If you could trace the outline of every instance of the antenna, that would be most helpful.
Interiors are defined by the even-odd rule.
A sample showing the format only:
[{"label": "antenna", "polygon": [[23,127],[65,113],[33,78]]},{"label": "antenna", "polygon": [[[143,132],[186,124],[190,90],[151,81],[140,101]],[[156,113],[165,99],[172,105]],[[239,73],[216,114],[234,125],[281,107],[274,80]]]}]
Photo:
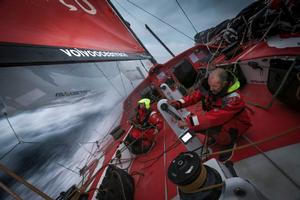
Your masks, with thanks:
[{"label": "antenna", "polygon": [[145,12],[158,20],[168,26],[180,33],[186,37],[192,40],[193,42],[194,40],[194,39],[178,29],[166,22],[153,14],[146,10],[136,4],[129,0],[126,1],[128,2],[134,6]]},{"label": "antenna", "polygon": [[174,53],[163,43],[160,39],[151,29],[146,23],[145,25],[146,29],[155,37],[166,50],[174,57],[175,57]]}]

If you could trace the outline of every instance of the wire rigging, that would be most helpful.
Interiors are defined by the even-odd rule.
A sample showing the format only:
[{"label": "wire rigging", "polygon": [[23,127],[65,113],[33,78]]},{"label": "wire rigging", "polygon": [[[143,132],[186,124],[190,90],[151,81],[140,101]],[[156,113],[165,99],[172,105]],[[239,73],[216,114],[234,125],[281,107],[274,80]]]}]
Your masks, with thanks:
[{"label": "wire rigging", "polygon": [[133,15],[123,6],[117,1],[119,0],[115,0],[116,3],[130,16],[138,22],[140,23],[138,23],[140,27],[144,28],[144,23],[137,18],[137,17]]},{"label": "wire rigging", "polygon": [[12,125],[13,124],[11,124],[6,112],[2,113],[4,114],[5,118],[8,123],[10,127],[13,132],[13,133],[17,139],[19,144],[24,142],[22,140],[15,131]]},{"label": "wire rigging", "polygon": [[156,16],[143,8],[129,0],[126,1],[128,2],[134,6],[150,15],[158,20],[171,28],[180,33],[191,40],[194,41],[194,39],[178,29],[165,21]]},{"label": "wire rigging", "polygon": [[191,25],[195,31],[197,34],[198,32],[198,31],[190,19],[187,15],[186,13],[180,4],[178,0],[176,0],[176,2],[183,13]]},{"label": "wire rigging", "polygon": [[75,174],[80,176],[81,175],[77,172],[68,167],[67,167],[64,165],[58,162],[56,162],[56,164],[62,167]]},{"label": "wire rigging", "polygon": [[95,62],[94,64],[95,66],[103,75],[110,83],[112,86],[121,97],[124,97],[112,82],[101,69]]},{"label": "wire rigging", "polygon": [[125,85],[123,80],[121,71],[119,65],[118,61],[116,61],[116,67],[118,68],[119,74],[122,84],[125,95],[126,98],[128,96],[127,89],[126,91]]}]

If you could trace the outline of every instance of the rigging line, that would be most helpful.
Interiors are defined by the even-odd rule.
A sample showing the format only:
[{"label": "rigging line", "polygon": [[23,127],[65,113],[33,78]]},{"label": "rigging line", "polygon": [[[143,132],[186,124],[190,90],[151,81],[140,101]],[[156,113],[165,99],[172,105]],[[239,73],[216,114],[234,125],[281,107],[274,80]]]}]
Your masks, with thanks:
[{"label": "rigging line", "polygon": [[130,80],[131,85],[133,89],[135,88],[132,81]]},{"label": "rigging line", "polygon": [[[93,158],[93,156],[94,158],[97,152],[97,150],[92,154],[90,154],[88,158],[86,160],[82,168],[81,169],[88,167],[87,166]],[[83,175],[82,182],[83,182],[86,177]],[[99,160],[101,159],[100,157]]]},{"label": "rigging line", "polygon": [[[110,134],[110,132],[111,132],[113,128],[122,116],[122,111],[120,114],[110,127],[107,132],[106,134],[102,139],[96,140],[96,142],[99,141],[101,142],[98,142],[99,147],[100,149],[100,147],[104,141]],[[113,110],[117,108],[116,106]]]},{"label": "rigging line", "polygon": [[66,143],[62,143],[50,142],[42,142],[28,141],[22,141],[22,143],[27,144],[44,144],[59,145],[64,145],[68,146],[70,144]]},{"label": "rigging line", "polygon": [[[93,153],[93,149],[94,144],[93,144],[91,152],[92,152],[86,160],[85,165],[84,163],[84,167],[87,166],[88,163],[94,158],[95,158],[96,154],[99,153],[98,149],[98,145],[97,147]],[[99,160],[101,158],[100,156]]]},{"label": "rigging line", "polygon": [[64,166],[65,165],[58,163],[60,162],[56,162],[56,164],[72,172],[72,173],[76,173],[75,174],[80,176],[81,175],[77,172],[73,170],[68,167]]},{"label": "rigging line", "polygon": [[121,71],[119,66],[118,61],[116,61],[116,65],[118,69],[119,73],[123,88],[124,92],[127,98],[128,94],[127,91],[125,87],[125,85],[123,80]]},{"label": "rigging line", "polygon": [[260,105],[260,104],[247,101],[246,103],[251,105],[254,106],[255,106],[264,110],[269,110],[271,108],[277,97],[281,91],[286,82],[288,78],[288,77],[292,71],[292,70],[296,65],[298,59],[300,59],[300,57],[296,57],[295,59],[288,70],[285,74],[279,86],[275,92],[272,96],[272,98],[270,102],[268,104],[264,106],[265,105]]},{"label": "rigging line", "polygon": [[164,157],[163,161],[164,167],[164,186],[165,190],[164,188],[165,194],[165,200],[168,200],[168,189],[167,185],[166,170],[167,170],[166,167],[167,163],[166,165],[166,136],[165,123],[163,124],[164,128],[163,126],[164,136]]},{"label": "rigging line", "polygon": [[258,11],[250,17],[248,18],[249,26],[248,32],[247,35],[249,40],[253,39],[252,36],[252,28],[253,22],[256,17],[267,9],[271,3],[271,0],[270,2],[266,4],[266,6],[262,8],[262,9]]},{"label": "rigging line", "polygon": [[9,176],[20,183],[24,186],[25,186],[33,192],[37,194],[43,198],[43,199],[48,200],[53,200],[52,198],[42,191],[40,190],[36,187],[30,183],[24,178],[18,175],[14,172],[8,168],[4,165],[0,163],[0,171],[1,171]]},{"label": "rigging line", "polygon": [[252,144],[252,146],[264,156],[269,162],[285,176],[294,186],[298,188],[299,191],[300,189],[300,187],[298,183],[294,180],[281,168],[264,152],[263,151],[262,149],[257,146],[259,145],[254,144],[255,143],[246,136],[244,134],[242,137],[250,144]]},{"label": "rigging line", "polygon": [[[79,142],[82,144],[93,144],[99,142],[97,141],[89,141],[85,142]],[[97,133],[98,133],[98,132],[97,131]]]},{"label": "rigging line", "polygon": [[10,153],[21,143],[18,143],[16,144],[8,151],[0,157],[0,161]]},{"label": "rigging line", "polygon": [[21,200],[23,199],[19,196],[18,195],[18,194],[13,191],[8,187],[7,188],[6,184],[4,184],[1,180],[0,182],[0,188],[1,188],[8,193],[16,200]]},{"label": "rigging line", "polygon": [[173,147],[166,150],[166,152],[162,152],[159,156],[156,156],[158,157],[151,159],[154,160],[152,163],[147,166],[144,167],[138,170],[143,170],[148,168],[152,166],[158,161],[159,161],[163,154],[168,152],[174,149],[180,144],[181,144],[180,140],[179,143],[178,143]]},{"label": "rigging line", "polygon": [[[89,155],[90,155],[94,154],[85,147],[85,146],[80,143],[77,144],[85,150],[85,151],[89,153]],[[93,145],[94,145],[94,144],[93,143]],[[93,147],[93,146],[92,145],[92,147]]]},{"label": "rigging line", "polygon": [[125,200],[127,200],[124,187],[122,179],[119,173],[115,171],[112,171],[113,174],[117,175],[118,178],[120,183],[121,183],[122,195]]},{"label": "rigging line", "polygon": [[197,35],[198,31],[195,27],[191,20],[190,19],[187,15],[186,13],[180,4],[178,0],[176,0],[177,3],[179,7],[185,16],[186,17],[193,28],[195,31]]},{"label": "rigging line", "polygon": [[138,18],[133,15],[123,6],[117,1],[119,0],[115,0],[116,3],[130,16],[135,20],[139,22],[140,23],[139,26],[143,28],[144,28],[144,24],[143,26],[144,23],[138,19]]},{"label": "rigging line", "polygon": [[278,16],[277,16],[268,28],[260,40],[259,39],[260,42],[264,40],[267,35],[276,23],[280,20],[281,12],[279,12]]},{"label": "rigging line", "polygon": [[[105,164],[101,166],[101,168],[95,173],[93,177],[90,177],[92,178],[87,181],[89,182],[94,179],[97,175],[97,173],[101,171],[101,170],[106,168],[110,163],[113,158]],[[133,126],[131,126],[127,132],[123,140],[123,141],[125,140],[127,136],[130,132],[132,130]],[[124,152],[127,148],[123,147],[120,149],[120,153]],[[127,147],[133,145],[136,141],[136,140],[127,145]],[[87,184],[86,182],[83,186],[82,184],[82,187],[89,185],[90,183]],[[100,160],[104,155],[103,153],[98,160]],[[118,141],[115,141],[111,144],[113,145]],[[107,150],[109,151],[112,149]]]},{"label": "rigging line", "polygon": [[168,23],[161,19],[156,16],[148,11],[141,7],[129,0],[126,1],[128,2],[141,10],[147,13],[161,22],[170,27],[176,31],[180,33],[191,40],[194,41],[194,39],[181,31]]},{"label": "rigging line", "polygon": [[298,126],[290,128],[286,130],[275,135],[273,135],[269,137],[257,141],[252,144],[248,144],[237,146],[236,147],[224,150],[210,153],[204,154],[205,155],[210,156],[221,155],[219,154],[230,152],[234,150],[236,151],[252,147],[253,145],[257,145],[262,144],[267,142],[272,141],[279,138],[287,135],[290,134],[290,135],[293,134],[297,133],[296,130],[300,129],[300,125],[298,125]]},{"label": "rigging line", "polygon": [[[110,164],[110,159],[106,164],[103,162],[104,163],[96,172],[86,183],[82,183],[83,185],[81,186],[81,190],[82,190],[88,186],[96,177],[99,172],[104,169]],[[132,125],[127,132],[124,138],[124,140],[125,140],[128,134],[129,134],[133,127],[133,125]],[[107,151],[110,151],[113,146],[114,148],[114,145],[119,141],[115,141],[111,144],[111,148],[107,149]],[[96,160],[98,160],[102,159],[105,155],[104,153]],[[125,147],[124,149],[120,149],[121,153],[127,149]],[[133,143],[136,141],[134,141],[127,146],[134,144]],[[84,175],[83,177],[82,181],[84,179]]]},{"label": "rigging line", "polygon": [[[82,191],[95,179],[99,172],[106,168],[110,163],[110,161],[107,161],[109,162],[103,164],[91,178],[85,183],[81,186],[81,191]],[[155,160],[151,164],[141,169],[142,170],[147,168],[150,167],[157,162],[164,153],[168,152],[176,147],[180,144],[180,139],[173,144],[168,147],[167,150],[155,158],[150,160]],[[124,138],[125,139],[133,127],[132,125],[127,132]],[[127,149],[125,148],[124,148],[120,150],[121,152],[121,153]],[[131,146],[135,141],[133,141],[127,146]],[[104,154],[98,159],[100,160],[104,155]],[[115,144],[116,140],[115,142],[112,144]]]},{"label": "rigging line", "polygon": [[5,118],[7,121],[10,127],[18,141],[19,144],[23,143],[22,139],[18,136],[13,127],[12,124],[11,124],[6,112],[2,113],[4,114]]},{"label": "rigging line", "polygon": [[206,68],[205,77],[209,76],[208,75],[208,71],[210,67],[211,62],[213,61],[215,57],[219,52],[218,53],[220,46],[221,48],[222,43],[224,40],[224,39],[223,37],[220,41],[219,45],[217,49],[213,54],[210,50],[210,49],[207,44],[205,44],[207,48],[211,54],[212,55],[207,64]]},{"label": "rigging line", "polygon": [[145,163],[151,161],[155,161],[160,158],[163,154],[168,152],[176,147],[180,144],[181,144],[180,140],[178,138],[172,145],[168,146],[168,148],[160,154],[159,155],[154,157],[147,160],[137,160],[137,162]]},{"label": "rigging line", "polygon": [[143,60],[139,60],[142,66],[147,73],[150,71],[148,70],[147,69],[142,61]]},{"label": "rigging line", "polygon": [[94,64],[96,67],[103,75],[109,82],[116,91],[121,97],[124,97],[112,82],[105,74],[100,68],[100,66],[99,68],[95,62]]}]

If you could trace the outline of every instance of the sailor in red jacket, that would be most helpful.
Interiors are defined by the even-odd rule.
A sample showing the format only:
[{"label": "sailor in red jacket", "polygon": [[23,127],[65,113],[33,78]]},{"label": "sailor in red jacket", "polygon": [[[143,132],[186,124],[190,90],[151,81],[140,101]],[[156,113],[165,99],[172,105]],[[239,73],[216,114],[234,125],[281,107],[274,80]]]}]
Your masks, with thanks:
[{"label": "sailor in red jacket", "polygon": [[163,121],[159,114],[155,111],[156,110],[151,109],[151,103],[150,99],[146,98],[142,98],[144,99],[139,100],[135,118],[131,121],[133,128],[130,133],[128,139],[127,137],[127,142],[132,143],[130,142],[136,141],[134,145],[132,145],[132,149],[135,154],[143,153],[147,152],[152,145],[154,141],[156,134],[161,130],[163,125]]},{"label": "sailor in red jacket", "polygon": [[[201,132],[210,136],[210,144],[214,141],[226,148],[232,148],[238,138],[242,134],[251,126],[250,119],[245,108],[245,104],[239,92],[237,91],[240,86],[240,83],[233,73],[230,73],[221,68],[217,68],[210,73],[208,79],[202,82],[201,87],[193,92],[193,93],[178,100],[170,100],[169,103],[178,109],[184,108],[194,104],[200,101],[202,102],[202,108],[204,112],[192,113],[188,116],[184,122],[180,121],[177,124],[182,127],[188,127],[196,132]],[[224,161],[231,157],[231,153],[220,155],[220,160]]]}]

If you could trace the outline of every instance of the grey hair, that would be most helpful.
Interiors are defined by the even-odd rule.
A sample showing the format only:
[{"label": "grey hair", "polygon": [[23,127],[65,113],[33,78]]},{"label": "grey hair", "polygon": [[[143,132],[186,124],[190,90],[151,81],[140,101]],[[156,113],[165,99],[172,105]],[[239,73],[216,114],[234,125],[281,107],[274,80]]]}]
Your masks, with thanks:
[{"label": "grey hair", "polygon": [[224,83],[227,82],[228,78],[228,72],[222,68],[217,68],[212,71],[211,72],[209,75],[210,76],[217,76],[220,80],[223,84]]}]

